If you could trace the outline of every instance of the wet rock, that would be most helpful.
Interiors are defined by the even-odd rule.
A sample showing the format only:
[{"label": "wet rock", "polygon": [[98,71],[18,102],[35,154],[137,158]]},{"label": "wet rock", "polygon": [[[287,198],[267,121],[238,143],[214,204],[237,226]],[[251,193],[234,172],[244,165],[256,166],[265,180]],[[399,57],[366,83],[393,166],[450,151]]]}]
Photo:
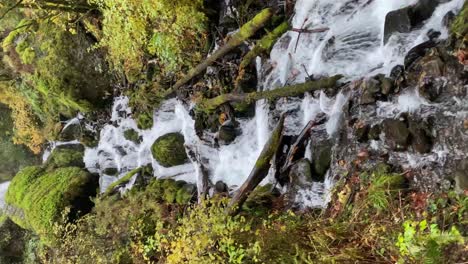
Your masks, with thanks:
[{"label": "wet rock", "polygon": [[409,137],[409,131],[404,121],[393,119],[387,119],[382,122],[383,127],[383,131],[385,135],[386,144],[392,149],[397,151],[401,151],[406,149],[408,145]]},{"label": "wet rock", "polygon": [[237,136],[239,132],[234,122],[230,121],[226,121],[219,129],[218,134],[219,143],[227,145],[234,141]]},{"label": "wet rock", "polygon": [[158,138],[154,143],[151,148],[152,154],[155,159],[164,167],[170,167],[185,164],[188,160],[188,158],[185,149],[184,145],[185,141],[183,135],[179,133],[169,133]]},{"label": "wet rock", "polygon": [[79,122],[74,122],[64,127],[62,131],[60,132],[59,137],[58,136],[59,141],[69,141],[78,140],[80,139],[82,134],[82,130],[81,126]]},{"label": "wet rock", "polygon": [[384,34],[384,44],[386,44],[391,36],[395,33],[405,33],[410,32],[412,28],[411,17],[411,7],[401,9],[392,11],[387,14],[385,19]]},{"label": "wet rock", "polygon": [[443,22],[442,22],[445,27],[449,28],[455,19],[456,18],[455,14],[451,11],[449,11],[443,18]]},{"label": "wet rock", "polygon": [[331,163],[332,156],[331,158],[332,150],[332,140],[325,140],[317,143],[312,144],[311,149],[312,147],[312,176],[314,180],[319,181],[323,181],[326,173],[330,167]]},{"label": "wet rock", "polygon": [[370,130],[369,128],[368,138],[374,140],[379,140],[380,138],[381,130],[381,126],[378,124],[371,126]]},{"label": "wet rock", "polygon": [[432,136],[430,135],[430,131],[429,126],[426,122],[419,120],[409,119],[408,124],[409,122],[409,129],[411,137],[411,143],[414,150],[415,151],[422,154],[430,152],[432,148],[433,142]]},{"label": "wet rock", "polygon": [[111,176],[116,176],[118,174],[119,170],[117,168],[113,167],[107,167],[109,168],[104,168],[103,171],[104,174]]},{"label": "wet rock", "polygon": [[429,40],[434,41],[438,39],[441,35],[441,32],[440,31],[436,31],[432,29],[431,29],[426,33],[428,34],[426,34],[429,39]]},{"label": "wet rock", "polygon": [[62,145],[55,148],[47,160],[45,164],[49,169],[68,167],[75,167],[84,168],[85,164],[83,160],[84,154],[84,147],[80,144],[70,144],[66,145]]},{"label": "wet rock", "polygon": [[384,76],[379,76],[379,78],[381,86],[381,93],[384,95],[388,95],[392,93],[393,91],[394,86],[393,84],[393,80]]},{"label": "wet rock", "polygon": [[376,102],[376,98],[375,97],[378,92],[380,92],[380,85],[379,81],[372,78],[371,78],[364,80],[362,85],[361,87],[362,89],[362,93],[360,99],[360,104],[362,105],[367,104],[371,104]]},{"label": "wet rock", "polygon": [[217,193],[224,193],[228,191],[228,187],[227,186],[224,182],[220,181],[217,181],[214,188],[216,194]]},{"label": "wet rock", "polygon": [[438,5],[446,0],[421,0],[414,5],[410,6],[397,10],[392,11],[388,13],[385,20],[384,37],[384,43],[386,44],[390,37],[395,33],[407,33],[419,26],[426,20],[430,18]]},{"label": "wet rock", "polygon": [[148,165],[141,167],[139,171],[136,176],[135,183],[134,181],[134,186],[138,187],[142,187],[147,186],[154,177],[153,174],[153,169],[151,164],[148,164]]},{"label": "wet rock", "polygon": [[142,142],[142,138],[136,130],[132,129],[127,129],[129,130],[124,131],[124,138],[127,140],[134,142],[136,144],[138,144]]},{"label": "wet rock", "polygon": [[307,159],[302,159],[298,161],[291,167],[291,169],[289,173],[289,180],[291,184],[295,188],[299,187],[302,188],[306,187],[308,183],[309,184],[312,183],[312,179],[313,179],[311,166],[312,166],[311,162]]},{"label": "wet rock", "polygon": [[84,130],[80,139],[80,143],[87,147],[92,148],[96,147],[98,145],[99,141],[99,136],[98,134],[88,130]]},{"label": "wet rock", "polygon": [[463,192],[467,190],[468,190],[468,159],[464,159],[466,160],[461,161],[458,166],[453,176],[453,178],[455,182],[455,188],[457,192]]},{"label": "wet rock", "polygon": [[428,51],[432,48],[436,46],[436,42],[430,40],[420,44],[414,47],[409,51],[405,57],[404,62],[405,69],[409,69],[417,60],[425,56]]},{"label": "wet rock", "polygon": [[355,135],[358,141],[360,142],[364,142],[368,140],[368,134],[370,127],[369,125],[364,123],[363,121],[358,121],[354,126],[355,130]]}]

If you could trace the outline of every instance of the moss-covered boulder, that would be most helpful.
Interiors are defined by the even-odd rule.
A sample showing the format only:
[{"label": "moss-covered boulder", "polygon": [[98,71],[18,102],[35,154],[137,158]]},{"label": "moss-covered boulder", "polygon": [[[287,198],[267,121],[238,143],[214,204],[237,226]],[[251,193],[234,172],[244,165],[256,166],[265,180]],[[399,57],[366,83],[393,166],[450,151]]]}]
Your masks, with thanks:
[{"label": "moss-covered boulder", "polygon": [[38,234],[44,242],[49,244],[54,242],[55,236],[53,232],[54,223],[76,219],[79,216],[90,211],[93,205],[93,203],[90,198],[96,195],[98,184],[98,179],[89,173],[77,167],[72,167],[62,168],[51,171],[47,171],[43,167],[35,166],[31,166],[23,169],[14,177],[7,191],[5,199],[7,207],[11,207],[16,208],[14,215],[10,214],[9,217],[17,224],[23,228],[31,230]]},{"label": "moss-covered boulder", "polygon": [[70,145],[62,145],[55,148],[51,154],[46,162],[46,166],[50,169],[65,167],[77,167],[84,168],[85,164],[83,160],[84,154],[84,147],[79,144],[72,144]]},{"label": "moss-covered boulder", "polygon": [[169,133],[158,138],[154,143],[151,148],[153,156],[162,166],[166,167],[170,167],[174,166],[181,165],[187,162],[188,158],[185,149],[184,145],[185,141],[183,135],[179,133]]}]

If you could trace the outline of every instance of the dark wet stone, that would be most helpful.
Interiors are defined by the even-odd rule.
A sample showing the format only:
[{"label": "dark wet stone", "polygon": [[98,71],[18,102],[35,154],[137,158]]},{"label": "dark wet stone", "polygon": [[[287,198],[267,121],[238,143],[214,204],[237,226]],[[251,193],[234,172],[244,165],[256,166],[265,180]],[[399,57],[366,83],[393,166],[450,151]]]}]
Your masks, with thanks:
[{"label": "dark wet stone", "polygon": [[393,119],[387,119],[383,121],[383,131],[385,134],[385,139],[388,146],[392,149],[397,151],[401,151],[406,149],[408,145],[409,137],[409,131],[404,121]]},{"label": "dark wet stone", "polygon": [[234,122],[230,121],[228,121],[220,127],[218,133],[218,138],[220,143],[223,144],[229,144],[234,141],[237,136],[239,133],[239,132]]},{"label": "dark wet stone", "polygon": [[368,134],[368,138],[374,140],[379,140],[380,138],[381,130],[381,126],[378,124],[372,126],[371,127]]},{"label": "dark wet stone", "polygon": [[331,164],[332,146],[332,140],[325,140],[320,142],[316,143],[311,146],[312,150],[312,165],[313,179],[319,181],[323,181],[325,175]]},{"label": "dark wet stone", "polygon": [[430,132],[429,125],[425,122],[418,120],[411,119],[408,121],[409,125],[409,129],[411,136],[411,143],[414,151],[422,154],[430,152],[432,148],[433,142],[432,135],[431,137]]},{"label": "dark wet stone", "polygon": [[[290,188],[291,186],[303,188],[312,183],[313,178],[310,161],[307,159],[302,159],[298,161],[291,167],[291,169],[289,173],[289,178],[291,183]],[[318,179],[316,180],[320,180],[322,179]]]},{"label": "dark wet stone", "polygon": [[111,167],[109,168],[105,168],[103,171],[103,173],[110,176],[114,176],[118,174],[119,170],[117,168]]},{"label": "dark wet stone", "polygon": [[59,137],[58,139],[61,141],[68,141],[79,140],[81,137],[82,131],[81,126],[79,122],[75,123],[73,123],[67,126],[60,132]]},{"label": "dark wet stone", "polygon": [[224,182],[220,181],[217,181],[215,185],[215,193],[224,193],[228,191],[228,187],[227,186]]},{"label": "dark wet stone", "polygon": [[369,78],[363,82],[362,87],[361,85],[362,93],[360,99],[360,104],[371,104],[376,102],[376,94],[381,91],[380,90],[380,85],[379,81],[372,78]]},{"label": "dark wet stone", "polygon": [[425,56],[428,50],[436,46],[436,42],[432,41],[427,41],[425,42],[420,44],[414,47],[409,51],[405,57],[404,62],[405,69],[409,69],[412,65],[414,63],[419,59]]}]

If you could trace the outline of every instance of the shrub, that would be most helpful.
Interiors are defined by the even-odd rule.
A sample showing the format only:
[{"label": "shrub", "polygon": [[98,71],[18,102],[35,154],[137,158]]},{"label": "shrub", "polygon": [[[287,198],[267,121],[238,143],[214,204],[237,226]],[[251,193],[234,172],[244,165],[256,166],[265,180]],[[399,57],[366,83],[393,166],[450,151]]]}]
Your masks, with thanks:
[{"label": "shrub", "polygon": [[181,0],[177,1],[165,0],[151,0],[147,1],[137,0],[92,0],[91,2],[97,4],[104,16],[103,25],[103,37],[98,46],[107,48],[109,61],[113,64],[116,69],[123,69],[131,81],[136,81],[149,56],[155,56],[162,73],[173,72],[192,65],[201,59],[201,51],[206,40],[205,31],[206,18],[202,12],[203,0]]}]

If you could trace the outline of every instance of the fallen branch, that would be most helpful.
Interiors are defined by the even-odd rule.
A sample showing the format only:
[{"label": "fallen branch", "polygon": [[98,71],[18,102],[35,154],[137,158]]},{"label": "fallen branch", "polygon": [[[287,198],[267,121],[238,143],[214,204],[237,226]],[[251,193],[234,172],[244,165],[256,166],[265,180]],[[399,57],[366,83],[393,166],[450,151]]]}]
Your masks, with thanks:
[{"label": "fallen branch", "polygon": [[261,99],[268,99],[272,100],[284,97],[291,97],[303,95],[304,93],[322,89],[331,88],[335,87],[338,80],[343,77],[340,75],[336,75],[331,77],[307,82],[300,84],[293,85],[271,90],[241,94],[234,94],[232,93],[220,95],[214,98],[209,99],[201,98],[197,104],[197,109],[204,112],[211,112],[215,110],[221,105],[229,102],[234,103],[242,103],[249,104]]},{"label": "fallen branch", "polygon": [[268,53],[276,42],[278,38],[282,36],[286,32],[288,31],[289,27],[288,22],[283,22],[271,32],[258,41],[254,48],[247,53],[242,60],[239,67],[241,72],[245,68],[258,56],[263,53]]},{"label": "fallen branch", "polygon": [[235,48],[240,45],[246,40],[252,36],[260,29],[264,26],[267,21],[271,18],[273,14],[273,10],[269,8],[263,10],[259,13],[251,20],[242,26],[238,32],[232,35],[227,43],[222,47],[216,51],[204,61],[197,66],[191,70],[171,88],[165,91],[164,96],[165,97],[174,92],[193,78],[204,71],[206,68],[219,59]]},{"label": "fallen branch", "polygon": [[267,175],[271,165],[271,161],[277,150],[280,145],[283,133],[285,114],[282,114],[279,121],[270,138],[267,143],[266,143],[249,176],[232,199],[231,200],[227,208],[227,212],[231,215],[235,215],[240,209],[250,194]]}]

